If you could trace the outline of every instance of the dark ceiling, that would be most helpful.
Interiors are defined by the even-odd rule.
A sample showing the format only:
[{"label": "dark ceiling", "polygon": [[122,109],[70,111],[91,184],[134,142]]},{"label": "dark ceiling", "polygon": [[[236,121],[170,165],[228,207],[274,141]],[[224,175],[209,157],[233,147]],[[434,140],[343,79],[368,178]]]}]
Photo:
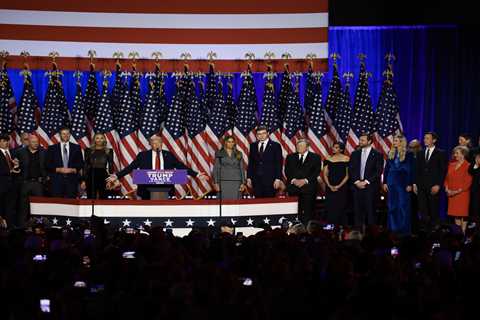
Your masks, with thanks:
[{"label": "dark ceiling", "polygon": [[396,1],[366,0],[361,1],[351,0],[329,0],[329,17],[331,26],[350,26],[373,25],[406,25],[433,24],[437,25],[441,24],[474,25],[480,25],[479,11],[474,8],[477,4],[475,0],[467,1],[458,0],[456,1],[449,1],[441,0],[437,1],[407,0]]}]

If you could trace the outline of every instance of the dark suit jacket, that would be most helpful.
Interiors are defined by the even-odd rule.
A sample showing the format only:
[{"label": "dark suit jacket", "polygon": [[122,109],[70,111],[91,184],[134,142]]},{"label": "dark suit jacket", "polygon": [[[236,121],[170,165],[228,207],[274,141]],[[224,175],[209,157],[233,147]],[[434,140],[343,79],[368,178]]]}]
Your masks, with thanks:
[{"label": "dark suit jacket", "polygon": [[[120,171],[116,174],[119,179],[125,176],[135,169],[152,169],[152,150],[146,150],[148,151],[143,151],[137,154],[136,158],[126,167]],[[171,153],[162,149],[163,160],[164,162],[164,169],[186,169],[189,175],[194,177],[198,174],[189,168],[188,168],[182,163]],[[137,194],[144,199],[147,195],[147,185],[138,185]],[[173,185],[169,186],[173,188]]]},{"label": "dark suit jacket", "polygon": [[426,149],[421,153],[417,153],[416,182],[417,186],[426,188],[430,188],[435,185],[443,186],[448,167],[448,159],[446,153],[442,150],[436,147],[432,153],[428,162],[427,163],[425,159],[425,155]]},{"label": "dark suit jacket", "polygon": [[267,145],[264,149],[263,155],[260,155],[258,150],[259,146],[259,141],[250,144],[249,159],[247,171],[247,178],[250,178],[254,184],[256,180],[271,181],[282,178],[282,152],[280,144],[269,139]]},{"label": "dark suit jacket", "polygon": [[[29,157],[29,152],[28,148],[24,147],[16,150],[15,157],[19,160],[20,168],[20,175],[22,179],[27,179],[28,170],[30,158]],[[46,150],[41,147],[40,146],[37,152],[39,153],[40,171],[41,177],[45,179],[47,175],[46,159],[47,157]]]},{"label": "dark suit jacket", "polygon": [[[287,191],[292,194],[295,194],[299,192],[306,193],[316,193],[317,189],[317,177],[319,176],[321,169],[321,158],[316,154],[312,152],[308,152],[308,154],[302,165],[299,160],[299,155],[296,151],[295,153],[289,154],[286,159],[285,169],[285,173],[287,178]],[[308,179],[308,184],[304,185],[301,189],[290,183],[294,179]]]},{"label": "dark suit jacket", "polygon": [[[383,157],[379,152],[372,148],[367,159],[365,167],[364,176],[364,180],[368,180],[372,188],[378,188],[380,185],[381,176],[383,169],[383,165],[384,161]],[[351,155],[349,169],[350,178],[353,183],[357,181],[361,180],[361,156],[363,150],[359,149],[354,151]]]},{"label": "dark suit jacket", "polygon": [[[63,174],[55,173],[56,168],[63,167],[63,164],[61,150],[61,144],[59,143],[54,145],[49,146],[47,152],[47,169],[49,172],[52,179],[52,183],[56,183],[54,180],[58,178]],[[77,174],[69,174],[68,177],[77,180],[80,174],[80,170],[82,170],[84,166],[84,162],[83,157],[80,146],[76,144],[69,142],[69,160],[68,167],[71,168],[77,169]]]},{"label": "dark suit jacket", "polygon": [[[10,171],[10,168],[8,164],[7,160],[2,151],[0,151],[0,193],[5,192],[9,189],[13,187],[13,175]],[[14,158],[14,154],[12,150],[10,150],[10,155],[13,159]]]}]

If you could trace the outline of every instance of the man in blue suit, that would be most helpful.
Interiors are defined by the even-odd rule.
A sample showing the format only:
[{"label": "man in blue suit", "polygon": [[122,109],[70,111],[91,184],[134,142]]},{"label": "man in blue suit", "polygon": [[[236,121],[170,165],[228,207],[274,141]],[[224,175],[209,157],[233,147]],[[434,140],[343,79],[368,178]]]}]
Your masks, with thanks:
[{"label": "man in blue suit", "polygon": [[247,173],[247,185],[249,188],[253,188],[254,194],[256,198],[269,197],[274,197],[276,190],[281,186],[282,172],[282,152],[280,144],[269,139],[269,134],[266,127],[262,126],[259,126],[256,131],[256,135],[257,141],[250,145],[249,159]]},{"label": "man in blue suit", "polygon": [[[163,142],[161,137],[157,135],[153,135],[149,141],[152,150],[143,151],[137,154],[136,158],[125,168],[117,173],[110,176],[106,181],[110,183],[118,183],[118,179],[119,179],[127,175],[136,169],[153,169],[157,170],[174,169],[186,169],[189,175],[194,177],[203,178],[206,176],[202,173],[198,173],[192,170],[176,159],[176,157],[171,153],[162,149]],[[150,193],[147,189],[148,185],[138,185],[137,195],[146,200],[150,199]],[[173,188],[173,184],[168,187]]]},{"label": "man in blue suit", "polygon": [[78,191],[80,172],[84,166],[83,154],[79,145],[69,142],[71,135],[69,128],[62,128],[60,131],[60,135],[61,141],[54,145],[49,146],[47,152],[47,158],[46,162],[49,173],[51,186],[51,195],[54,197],[69,198],[76,198]]},{"label": "man in blue suit", "polygon": [[372,135],[367,133],[362,133],[359,137],[359,148],[351,154],[349,170],[350,178],[353,184],[354,225],[359,228],[363,228],[364,224],[369,225],[378,223],[375,214],[376,208],[379,197],[381,175],[383,170],[383,165],[384,161],[381,153],[375,150],[372,146]]}]

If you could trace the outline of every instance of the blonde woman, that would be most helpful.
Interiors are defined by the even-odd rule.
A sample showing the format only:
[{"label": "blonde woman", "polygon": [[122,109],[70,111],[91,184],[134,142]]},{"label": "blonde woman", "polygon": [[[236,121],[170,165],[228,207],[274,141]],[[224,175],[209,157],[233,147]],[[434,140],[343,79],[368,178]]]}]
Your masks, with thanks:
[{"label": "blonde woman", "polygon": [[105,135],[102,133],[96,133],[94,136],[94,144],[89,148],[85,149],[85,154],[84,183],[85,181],[88,199],[96,198],[105,199],[107,198],[107,193],[105,180],[109,175],[113,173],[113,151],[109,148],[107,148],[107,143]]},{"label": "blonde woman", "polygon": [[414,155],[407,151],[407,140],[401,133],[394,137],[392,146],[389,152],[384,173],[384,180],[383,189],[388,195],[388,227],[393,231],[405,235],[411,233],[411,209],[410,198],[414,181]]},{"label": "blonde woman", "polygon": [[242,154],[236,147],[236,142],[233,136],[226,136],[223,141],[223,147],[217,152],[213,170],[214,186],[216,191],[220,192],[222,199],[241,199],[241,194],[245,189],[244,181],[245,181],[244,171],[242,158]]}]

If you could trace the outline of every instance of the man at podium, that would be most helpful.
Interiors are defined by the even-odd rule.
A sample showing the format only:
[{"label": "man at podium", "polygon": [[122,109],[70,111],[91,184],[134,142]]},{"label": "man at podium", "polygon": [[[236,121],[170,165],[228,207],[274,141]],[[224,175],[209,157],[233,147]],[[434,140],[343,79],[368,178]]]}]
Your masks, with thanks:
[{"label": "man at podium", "polygon": [[[119,179],[127,175],[136,169],[164,170],[169,169],[183,169],[187,170],[189,176],[196,177],[203,179],[206,177],[204,173],[198,173],[187,167],[182,163],[176,159],[174,155],[168,151],[162,149],[163,142],[161,137],[157,135],[152,135],[149,141],[151,148],[150,150],[140,152],[130,164],[122,170],[115,174],[110,175],[106,180],[108,184],[117,184]],[[150,200],[150,193],[146,185],[138,185],[137,194],[140,197],[145,200]],[[163,185],[169,192],[173,187],[173,185]],[[163,192],[163,198],[168,197],[168,192]]]}]

